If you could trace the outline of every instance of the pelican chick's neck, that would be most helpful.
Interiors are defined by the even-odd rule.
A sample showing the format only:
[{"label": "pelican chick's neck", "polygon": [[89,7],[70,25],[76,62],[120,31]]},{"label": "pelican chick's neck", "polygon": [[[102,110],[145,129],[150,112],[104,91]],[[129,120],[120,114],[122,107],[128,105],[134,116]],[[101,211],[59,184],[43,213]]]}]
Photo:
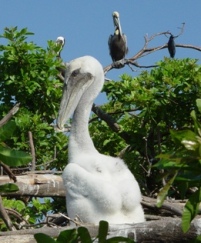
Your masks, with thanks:
[{"label": "pelican chick's neck", "polygon": [[77,154],[84,153],[90,153],[94,152],[96,153],[98,152],[94,146],[93,142],[90,136],[88,128],[88,123],[91,110],[93,102],[87,102],[83,97],[78,104],[73,115],[69,144],[69,155],[73,157]]}]

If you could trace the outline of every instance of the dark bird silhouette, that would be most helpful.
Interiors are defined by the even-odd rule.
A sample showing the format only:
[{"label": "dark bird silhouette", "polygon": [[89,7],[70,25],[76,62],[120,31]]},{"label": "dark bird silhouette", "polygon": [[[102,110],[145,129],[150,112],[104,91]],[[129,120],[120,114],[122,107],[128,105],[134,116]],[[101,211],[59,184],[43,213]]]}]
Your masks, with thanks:
[{"label": "dark bird silhouette", "polygon": [[174,37],[171,33],[168,43],[168,50],[171,58],[174,58],[176,51],[175,42],[174,41]]},{"label": "dark bird silhouette", "polygon": [[119,13],[115,11],[112,16],[113,16],[113,19],[115,30],[113,35],[110,35],[108,42],[111,57],[113,61],[113,62],[118,61],[124,58],[128,51],[127,43],[127,39],[125,34],[122,34],[121,26],[120,24]]}]

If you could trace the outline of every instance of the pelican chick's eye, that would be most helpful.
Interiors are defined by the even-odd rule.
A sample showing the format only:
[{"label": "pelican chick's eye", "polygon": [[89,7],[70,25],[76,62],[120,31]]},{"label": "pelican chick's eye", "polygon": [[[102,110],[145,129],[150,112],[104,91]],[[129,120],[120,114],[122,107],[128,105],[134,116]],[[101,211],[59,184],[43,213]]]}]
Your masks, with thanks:
[{"label": "pelican chick's eye", "polygon": [[79,73],[80,69],[77,69],[73,71],[71,75],[72,77],[76,77]]}]

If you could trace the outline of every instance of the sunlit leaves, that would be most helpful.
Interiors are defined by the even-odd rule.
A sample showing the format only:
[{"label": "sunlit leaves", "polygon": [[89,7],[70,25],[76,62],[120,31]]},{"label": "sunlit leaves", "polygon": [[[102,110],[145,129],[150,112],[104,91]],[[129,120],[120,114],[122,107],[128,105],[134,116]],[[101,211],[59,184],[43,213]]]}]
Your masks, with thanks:
[{"label": "sunlit leaves", "polygon": [[174,175],[166,184],[161,190],[158,194],[157,197],[157,207],[161,207],[168,194],[168,192],[174,181],[177,175],[177,171]]},{"label": "sunlit leaves", "polygon": [[11,166],[15,167],[24,165],[28,163],[29,162],[31,162],[32,158],[30,155],[22,151],[19,151],[7,148],[1,147],[0,148],[0,160],[4,162],[6,164],[10,166]]},{"label": "sunlit leaves", "polygon": [[[175,180],[179,182],[184,182],[188,183],[185,190],[193,186],[197,187],[197,190],[191,195],[184,208],[182,219],[182,229],[185,233],[189,230],[191,222],[197,214],[201,200],[201,175],[200,177],[201,169],[201,144],[200,129],[201,125],[197,118],[195,111],[192,111],[191,114],[194,124],[194,131],[190,130],[184,130],[176,131],[172,130],[171,135],[173,140],[177,145],[175,150],[173,154],[159,155],[160,160],[155,166],[159,168],[167,169],[171,163],[171,171],[175,171],[175,175],[162,189],[158,196],[158,205],[161,206],[162,202],[167,194],[171,186]],[[197,100],[196,103],[198,106],[199,111],[200,100]],[[183,193],[183,191],[180,192]]]},{"label": "sunlit leaves", "polygon": [[[14,103],[19,102],[20,104],[20,109],[15,117],[16,128],[11,138],[7,141],[7,145],[18,150],[30,151],[28,139],[28,132],[32,131],[36,151],[37,161],[38,164],[52,160],[57,142],[57,137],[53,138],[54,134],[54,130],[50,125],[56,118],[62,91],[62,83],[57,77],[59,71],[57,68],[61,66],[61,60],[56,60],[55,41],[49,41],[46,48],[38,47],[31,39],[30,41],[32,33],[25,28],[20,30],[16,27],[12,28],[6,28],[4,33],[0,36],[6,40],[8,45],[1,45],[0,52],[0,78],[1,82],[0,97],[1,104],[0,109],[1,118],[5,114],[12,108]],[[62,153],[58,155],[60,163],[62,163],[63,154]],[[13,128],[7,130],[7,132],[11,133]],[[62,142],[66,141],[65,135]],[[0,137],[2,141],[4,135]]]},{"label": "sunlit leaves", "polygon": [[199,210],[199,206],[201,202],[201,186],[189,199],[185,205],[182,217],[182,229],[185,233],[189,230],[191,221],[192,221],[197,214]]}]

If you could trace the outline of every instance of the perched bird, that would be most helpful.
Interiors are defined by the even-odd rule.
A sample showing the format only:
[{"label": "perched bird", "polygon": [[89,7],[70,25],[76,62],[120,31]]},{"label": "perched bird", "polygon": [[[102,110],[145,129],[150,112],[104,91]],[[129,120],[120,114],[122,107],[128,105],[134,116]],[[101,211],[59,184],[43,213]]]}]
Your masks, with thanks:
[{"label": "perched bird", "polygon": [[122,33],[121,25],[120,24],[119,13],[115,11],[112,16],[113,16],[113,19],[115,30],[113,35],[110,35],[108,42],[110,54],[113,61],[114,62],[123,59],[127,53],[128,52],[127,41],[126,35]]},{"label": "perched bird", "polygon": [[100,220],[105,220],[112,224],[125,223],[135,223],[145,221],[144,214],[141,204],[141,194],[139,186],[135,178],[125,164],[121,159],[101,154],[97,151],[90,136],[88,128],[88,122],[93,102],[96,97],[102,89],[104,82],[104,72],[100,63],[94,58],[90,56],[85,56],[73,60],[69,63],[65,78],[62,97],[57,122],[58,129],[62,130],[66,121],[73,115],[68,147],[68,164],[63,172],[63,179],[67,194],[66,198],[67,206],[67,210],[69,217],[73,219],[78,215],[82,222],[98,224]]},{"label": "perched bird", "polygon": [[57,48],[58,46],[57,51],[57,57],[61,58],[61,52],[65,44],[65,40],[64,37],[60,36],[58,38],[57,36],[56,43]]},{"label": "perched bird", "polygon": [[[56,43],[56,50],[57,58],[58,60],[62,60],[61,56],[61,52],[65,44],[65,40],[64,37],[60,36],[58,38],[57,36]],[[60,71],[60,75],[64,78],[66,69],[66,64],[62,62],[62,67],[59,67],[58,70]]]},{"label": "perched bird", "polygon": [[174,37],[171,33],[168,43],[168,50],[171,58],[174,58],[176,51],[175,42],[174,41]]}]

